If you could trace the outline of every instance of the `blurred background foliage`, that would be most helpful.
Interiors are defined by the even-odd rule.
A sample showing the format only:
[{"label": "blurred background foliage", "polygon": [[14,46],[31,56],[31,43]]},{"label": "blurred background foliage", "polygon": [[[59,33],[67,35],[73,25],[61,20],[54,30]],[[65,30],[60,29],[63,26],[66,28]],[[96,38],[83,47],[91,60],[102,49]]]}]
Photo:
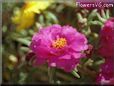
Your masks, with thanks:
[{"label": "blurred background foliage", "polygon": [[36,2],[38,3],[24,2],[3,2],[2,5],[2,48],[3,68],[3,83],[16,83],[20,84],[39,83],[48,83],[48,76],[47,65],[44,65],[40,67],[33,67],[30,60],[29,62],[26,58],[27,53],[31,52],[30,48],[29,50],[29,45],[31,41],[32,36],[42,27],[43,27],[54,24],[67,25],[71,25],[76,28],[87,36],[90,45],[91,43],[94,47],[92,51],[93,52],[95,53],[90,56],[91,57],[81,59],[80,63],[78,66],[78,73],[80,76],[80,78],[76,78],[71,74],[58,69],[56,69],[55,79],[56,83],[60,84],[61,83],[69,83],[73,84],[75,83],[80,84],[91,83],[91,84],[95,83],[95,78],[99,70],[99,66],[105,61],[100,56],[96,55],[97,51],[95,50],[98,48],[99,32],[103,24],[101,20],[103,14],[107,14],[107,17],[104,19],[114,16],[113,11],[114,8],[101,10],[97,9],[94,9],[90,10],[78,7],[76,7],[75,2],[75,0],[46,0],[42,1],[40,0]]}]

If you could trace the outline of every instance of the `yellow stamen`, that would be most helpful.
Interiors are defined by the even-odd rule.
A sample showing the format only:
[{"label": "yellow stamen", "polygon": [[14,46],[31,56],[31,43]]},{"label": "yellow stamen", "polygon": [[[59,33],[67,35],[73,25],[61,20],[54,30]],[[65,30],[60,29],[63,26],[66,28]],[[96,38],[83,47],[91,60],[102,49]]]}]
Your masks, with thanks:
[{"label": "yellow stamen", "polygon": [[59,48],[63,48],[66,44],[67,46],[67,40],[64,38],[57,38],[52,44],[53,49],[54,48],[58,48],[57,49]]}]

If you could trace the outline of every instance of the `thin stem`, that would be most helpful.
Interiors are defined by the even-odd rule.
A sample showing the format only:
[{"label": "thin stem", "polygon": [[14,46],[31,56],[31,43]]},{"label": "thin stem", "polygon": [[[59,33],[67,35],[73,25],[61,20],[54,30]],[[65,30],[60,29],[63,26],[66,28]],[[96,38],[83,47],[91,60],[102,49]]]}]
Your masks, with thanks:
[{"label": "thin stem", "polygon": [[54,68],[48,67],[48,72],[49,82],[50,84],[54,84],[54,80],[55,76],[55,74],[54,76],[55,72]]}]

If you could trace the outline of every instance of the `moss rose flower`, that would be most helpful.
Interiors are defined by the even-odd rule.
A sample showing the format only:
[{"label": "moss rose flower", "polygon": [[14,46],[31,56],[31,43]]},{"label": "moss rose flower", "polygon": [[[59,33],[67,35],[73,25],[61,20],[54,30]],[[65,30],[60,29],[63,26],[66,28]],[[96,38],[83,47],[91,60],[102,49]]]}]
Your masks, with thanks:
[{"label": "moss rose flower", "polygon": [[50,67],[55,67],[65,70],[67,72],[71,72],[76,66],[79,61],[80,58],[84,56],[83,51],[88,49],[87,40],[85,36],[77,31],[76,29],[70,26],[63,26],[63,27],[59,25],[56,24],[56,25],[49,26],[44,28],[40,29],[40,31],[33,36],[31,45],[30,46],[30,47],[32,50],[36,55],[37,56],[36,59],[35,65],[40,65],[45,63],[46,61]]},{"label": "moss rose flower", "polygon": [[98,76],[97,77],[97,83],[106,84],[110,84],[110,82],[114,77],[114,69],[113,65],[114,65],[113,61],[114,61],[113,59],[106,59],[105,63],[102,65],[101,66],[100,72]]},{"label": "moss rose flower", "polygon": [[101,56],[105,58],[105,63],[102,65],[101,66],[100,72],[98,76],[97,77],[97,82],[103,84],[109,84],[113,82],[114,80],[113,81],[114,77],[114,66],[113,68],[114,64],[114,18],[110,18],[110,19],[106,21],[100,33],[100,45],[99,52]]},{"label": "moss rose flower", "polygon": [[114,57],[114,18],[110,18],[112,19],[107,20],[105,23],[103,28],[102,29],[100,33],[100,46],[99,51],[102,56],[106,58],[110,58]]}]

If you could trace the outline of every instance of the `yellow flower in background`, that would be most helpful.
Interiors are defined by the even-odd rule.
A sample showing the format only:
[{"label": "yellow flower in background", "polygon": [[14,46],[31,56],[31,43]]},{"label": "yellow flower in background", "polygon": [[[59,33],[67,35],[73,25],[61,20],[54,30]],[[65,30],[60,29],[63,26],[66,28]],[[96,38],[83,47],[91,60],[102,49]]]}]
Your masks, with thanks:
[{"label": "yellow flower in background", "polygon": [[15,11],[13,18],[12,16],[12,22],[17,25],[16,27],[17,31],[21,31],[20,30],[28,28],[34,24],[34,22],[35,18],[34,20],[35,14],[31,12],[31,13],[28,14],[23,12],[22,10],[18,9]]},{"label": "yellow flower in background", "polygon": [[48,7],[48,5],[49,7],[52,2],[52,0],[41,0],[37,1],[28,1],[24,3],[26,4],[24,8],[25,8],[24,12],[27,13],[31,12],[38,13],[38,14],[42,11],[40,10],[44,10]]},{"label": "yellow flower in background", "polygon": [[17,25],[16,29],[19,31],[23,29],[29,28],[30,27],[34,24],[35,20],[35,13],[39,14],[41,11],[41,10],[45,10],[51,3],[51,0],[41,0],[43,1],[39,0],[41,1],[27,1],[29,2],[26,1],[24,5],[21,9],[18,9],[14,11],[14,16],[11,18],[13,23]]}]

